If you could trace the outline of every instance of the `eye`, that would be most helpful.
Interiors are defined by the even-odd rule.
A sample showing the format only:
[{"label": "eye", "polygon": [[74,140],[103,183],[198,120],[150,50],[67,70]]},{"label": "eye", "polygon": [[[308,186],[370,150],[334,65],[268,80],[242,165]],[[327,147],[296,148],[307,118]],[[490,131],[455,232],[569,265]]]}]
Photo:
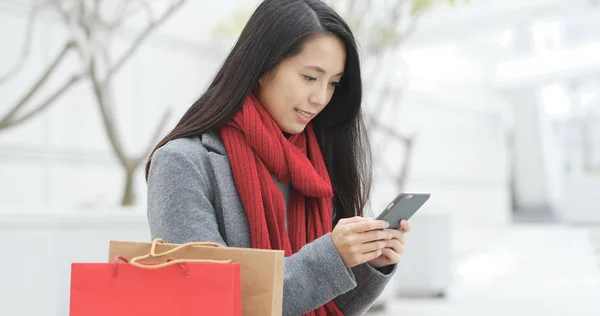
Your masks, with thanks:
[{"label": "eye", "polygon": [[305,80],[310,81],[316,81],[316,78],[314,77],[309,76],[305,75],[303,76]]},{"label": "eye", "polygon": [[339,82],[332,82],[331,85],[335,88],[342,88],[342,84]]}]

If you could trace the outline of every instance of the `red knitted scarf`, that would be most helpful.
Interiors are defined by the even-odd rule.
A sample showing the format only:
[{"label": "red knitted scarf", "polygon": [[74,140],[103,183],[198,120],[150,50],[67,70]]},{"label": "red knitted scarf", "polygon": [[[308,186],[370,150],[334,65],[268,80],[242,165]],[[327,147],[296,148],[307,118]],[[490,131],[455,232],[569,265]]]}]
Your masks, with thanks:
[{"label": "red knitted scarf", "polygon": [[[242,108],[230,122],[221,127],[220,131],[230,162],[237,189],[248,219],[253,248],[284,250],[287,257],[298,251],[306,244],[318,238],[332,230],[332,185],[312,125],[307,125],[305,131],[288,139],[255,97],[251,95],[245,101]],[[343,315],[334,302],[332,301],[305,315]],[[283,196],[273,180],[272,175],[281,183],[291,183],[292,187],[286,213],[286,207]]]}]

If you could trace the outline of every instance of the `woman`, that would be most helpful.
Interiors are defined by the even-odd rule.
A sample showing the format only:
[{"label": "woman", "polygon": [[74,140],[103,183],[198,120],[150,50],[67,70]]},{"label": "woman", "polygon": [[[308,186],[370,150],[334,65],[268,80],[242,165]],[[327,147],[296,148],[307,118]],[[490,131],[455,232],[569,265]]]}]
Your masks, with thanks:
[{"label": "woman", "polygon": [[410,228],[405,220],[400,229],[387,229],[388,223],[362,217],[370,185],[369,155],[361,114],[361,75],[356,43],[348,26],[330,7],[318,0],[266,0],[257,8],[209,88],[187,111],[173,130],[158,144],[146,169],[148,185],[148,216],[152,238],[161,237],[167,242],[211,241],[229,246],[285,250],[283,311],[285,315],[362,315],[381,293],[391,276],[403,250],[405,232]]}]

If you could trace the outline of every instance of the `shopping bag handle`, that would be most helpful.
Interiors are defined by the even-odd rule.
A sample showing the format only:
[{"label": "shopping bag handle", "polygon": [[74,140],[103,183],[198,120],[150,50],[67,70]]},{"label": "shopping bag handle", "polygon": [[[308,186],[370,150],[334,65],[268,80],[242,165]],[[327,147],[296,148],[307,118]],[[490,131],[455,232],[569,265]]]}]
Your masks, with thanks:
[{"label": "shopping bag handle", "polygon": [[156,251],[156,247],[158,243],[164,243],[164,240],[161,238],[155,238],[151,244],[150,255],[154,257],[161,257],[161,256],[175,252],[185,247],[198,247],[196,246],[209,247],[221,248],[225,247],[218,243],[214,242],[190,242],[180,245],[179,246],[165,252],[157,254]]},{"label": "shopping bag handle", "polygon": [[199,259],[177,259],[171,260],[167,262],[157,264],[147,265],[136,262],[140,260],[145,260],[151,258],[158,258],[178,251],[185,248],[192,247],[202,246],[217,247],[224,247],[218,243],[208,242],[189,242],[178,246],[162,253],[156,253],[155,250],[156,244],[164,242],[161,238],[157,238],[153,240],[152,247],[150,253],[143,255],[135,257],[129,260],[129,264],[136,267],[146,269],[158,269],[166,267],[172,265],[176,264],[195,263],[231,263],[233,260],[221,260]]}]

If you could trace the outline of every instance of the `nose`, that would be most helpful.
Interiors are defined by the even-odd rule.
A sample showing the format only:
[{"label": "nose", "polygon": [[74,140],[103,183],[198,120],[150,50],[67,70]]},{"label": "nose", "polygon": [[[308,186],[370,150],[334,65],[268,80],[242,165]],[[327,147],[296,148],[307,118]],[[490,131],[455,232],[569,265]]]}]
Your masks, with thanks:
[{"label": "nose", "polygon": [[309,102],[313,105],[319,107],[324,107],[328,102],[328,97],[329,93],[328,88],[327,86],[323,87],[320,87],[316,89],[312,93],[309,99]]}]

